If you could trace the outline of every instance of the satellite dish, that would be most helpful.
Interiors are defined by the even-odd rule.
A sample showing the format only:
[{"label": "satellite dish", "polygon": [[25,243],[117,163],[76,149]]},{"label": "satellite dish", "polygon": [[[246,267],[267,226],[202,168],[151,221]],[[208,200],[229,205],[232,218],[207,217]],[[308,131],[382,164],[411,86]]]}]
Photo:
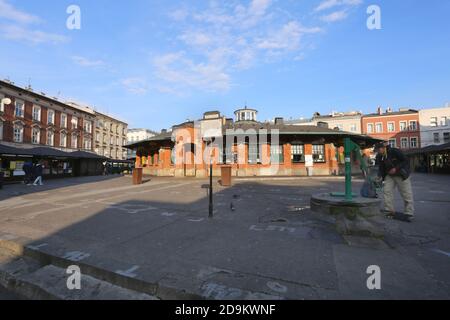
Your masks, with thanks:
[{"label": "satellite dish", "polygon": [[8,105],[12,103],[11,99],[7,98],[5,98],[1,100],[2,103],[6,105]]}]

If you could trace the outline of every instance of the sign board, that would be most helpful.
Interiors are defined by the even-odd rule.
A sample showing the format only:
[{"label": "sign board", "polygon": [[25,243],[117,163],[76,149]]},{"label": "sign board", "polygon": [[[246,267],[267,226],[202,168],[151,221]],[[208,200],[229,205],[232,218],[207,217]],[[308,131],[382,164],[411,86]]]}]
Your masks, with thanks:
[{"label": "sign board", "polygon": [[305,155],[305,166],[308,167],[313,167],[314,165],[313,156],[311,155]]}]

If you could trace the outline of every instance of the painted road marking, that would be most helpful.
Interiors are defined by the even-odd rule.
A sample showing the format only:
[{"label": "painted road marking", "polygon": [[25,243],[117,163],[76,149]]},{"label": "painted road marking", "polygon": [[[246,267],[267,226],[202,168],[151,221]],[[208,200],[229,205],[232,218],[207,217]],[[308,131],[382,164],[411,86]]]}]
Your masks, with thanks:
[{"label": "painted road marking", "polygon": [[71,251],[73,252],[68,252],[62,257],[65,259],[76,262],[81,261],[89,257],[90,255],[89,253],[85,253],[80,251]]},{"label": "painted road marking", "polygon": [[48,246],[48,243],[41,243],[43,244],[35,245],[28,245],[28,248],[39,251],[42,248]]},{"label": "painted road marking", "polygon": [[286,286],[279,284],[281,283],[275,282],[268,282],[267,285],[272,291],[279,293],[285,293],[289,290],[288,289]]},{"label": "painted road marking", "polygon": [[127,277],[134,278],[138,275],[134,273],[134,272],[140,268],[140,267],[136,265],[125,271],[119,270],[116,271],[116,273]]},{"label": "painted road marking", "polygon": [[176,215],[176,213],[174,213],[164,212],[160,214],[162,215],[160,216],[171,217]]},{"label": "painted road marking", "polygon": [[270,225],[266,227],[258,227],[257,225],[253,225],[251,226],[250,226],[249,230],[254,231],[260,232],[265,231],[270,231],[285,232],[294,233],[296,230],[296,228],[290,227],[286,227]]},{"label": "painted road marking", "polygon": [[201,219],[188,219],[189,222],[200,222],[204,221],[204,218],[199,218]]},{"label": "painted road marking", "polygon": [[446,257],[450,257],[450,252],[446,252],[442,250],[438,249],[432,249],[433,252],[434,250],[434,252],[442,254],[448,256]]}]

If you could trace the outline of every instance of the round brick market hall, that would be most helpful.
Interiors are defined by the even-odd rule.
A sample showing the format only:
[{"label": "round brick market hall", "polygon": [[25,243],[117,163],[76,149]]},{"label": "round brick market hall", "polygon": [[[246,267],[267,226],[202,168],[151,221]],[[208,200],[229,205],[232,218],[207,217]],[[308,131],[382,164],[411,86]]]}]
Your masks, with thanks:
[{"label": "round brick market hall", "polygon": [[[273,122],[257,122],[257,110],[246,108],[236,110],[234,119],[223,117],[219,111],[206,112],[200,120],[187,122],[173,126],[171,130],[164,130],[158,135],[149,139],[125,146],[136,152],[136,167],[142,167],[144,175],[175,177],[209,177],[210,162],[213,167],[213,176],[220,176],[221,167],[225,165],[231,166],[233,177],[284,176],[305,176],[312,175],[323,176],[338,175],[344,173],[343,138],[350,138],[364,150],[371,148],[378,140],[368,136],[330,129],[327,125],[310,126],[284,124],[283,118],[278,118]],[[353,164],[358,166],[355,156]]]}]

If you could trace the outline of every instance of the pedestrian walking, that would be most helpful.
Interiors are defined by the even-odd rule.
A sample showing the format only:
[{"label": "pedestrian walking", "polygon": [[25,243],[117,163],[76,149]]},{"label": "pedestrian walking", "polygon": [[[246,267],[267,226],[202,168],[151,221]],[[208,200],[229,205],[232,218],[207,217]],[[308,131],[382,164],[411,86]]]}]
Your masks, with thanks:
[{"label": "pedestrian walking", "polygon": [[33,185],[35,186],[39,185],[41,186],[43,185],[42,178],[43,171],[43,167],[41,163],[37,163],[35,167],[35,174],[36,178]]},{"label": "pedestrian walking", "polygon": [[384,180],[384,211],[388,217],[397,217],[394,204],[394,195],[396,187],[397,187],[404,201],[405,210],[402,219],[411,222],[414,217],[414,203],[413,194],[410,176],[411,172],[410,167],[409,160],[400,149],[389,147],[386,143],[378,143],[375,147],[378,153],[376,159],[376,163],[379,167],[378,176]]}]

